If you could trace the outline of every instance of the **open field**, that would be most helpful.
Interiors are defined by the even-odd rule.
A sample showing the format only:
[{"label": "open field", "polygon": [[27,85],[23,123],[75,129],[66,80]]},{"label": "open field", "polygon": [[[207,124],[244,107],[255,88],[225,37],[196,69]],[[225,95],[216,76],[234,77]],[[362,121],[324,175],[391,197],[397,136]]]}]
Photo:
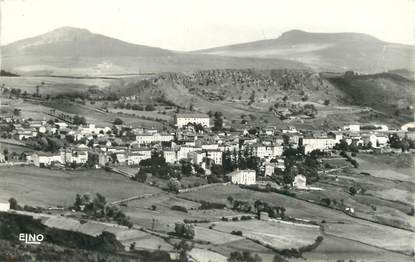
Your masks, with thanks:
[{"label": "open field", "polygon": [[197,260],[195,261],[204,262],[209,262],[213,261],[218,262],[225,262],[227,261],[227,257],[215,252],[203,249],[195,248],[193,248],[190,252],[191,257],[192,257]]},{"label": "open field", "polygon": [[125,248],[128,248],[133,241],[137,250],[156,250],[158,249],[168,251],[172,251],[173,247],[161,238],[137,229],[129,229],[126,227],[103,222],[89,221],[82,223],[79,220],[68,217],[57,216],[55,215],[37,214],[23,211],[19,211],[19,213],[31,215],[41,220],[43,224],[49,227],[78,232],[93,236],[98,236],[105,231],[113,233]]},{"label": "open field", "polygon": [[[415,183],[415,174],[413,171],[413,169],[415,158],[413,155],[387,155],[365,154],[358,154],[356,158],[359,164],[359,171],[369,173],[373,176],[388,179],[405,181]],[[402,159],[405,158],[412,159],[412,165],[406,161]]]},{"label": "open field", "polygon": [[85,92],[89,86],[94,86],[100,88],[104,88],[110,85],[110,83],[115,80],[110,79],[96,78],[86,78],[64,77],[47,77],[30,76],[10,77],[6,77],[2,76],[0,80],[0,85],[4,84],[6,88],[18,88],[22,90],[22,92],[26,91],[29,95],[36,92],[36,86],[39,86],[39,93],[42,95],[54,95],[63,93],[80,92]]},{"label": "open field", "polygon": [[[126,207],[121,207],[122,210],[129,216],[133,222],[160,231],[169,232],[174,230],[174,224],[177,222],[183,222],[183,219],[203,221],[219,221],[224,216],[230,216],[239,215],[241,214],[228,209],[218,210],[220,209],[198,210],[201,204],[199,203],[179,198],[174,195],[176,194],[166,193],[162,193],[157,196],[135,200],[128,202]],[[187,209],[187,212],[175,210],[171,210],[173,206],[179,206]],[[156,208],[154,211],[152,208],[153,204]]]},{"label": "open field", "polygon": [[81,194],[88,193],[92,194],[99,193],[105,196],[109,202],[126,198],[133,196],[158,192],[158,189],[139,183],[129,180],[117,174],[105,172],[104,170],[66,171],[53,170],[28,167],[14,167],[12,168],[0,168],[0,201],[6,201],[11,197],[16,198],[21,205],[41,206],[45,207],[58,205],[69,206],[73,204],[77,192]]},{"label": "open field", "polygon": [[[354,210],[354,216],[405,229],[415,230],[415,220],[412,215],[412,209],[411,200],[407,201],[397,198],[391,199],[384,195],[384,191],[390,189],[391,187],[404,190],[400,184],[402,183],[392,181],[374,177],[357,174],[345,174],[339,173],[343,175],[329,175],[321,178],[319,182],[312,185],[324,189],[321,191],[312,191],[296,190],[295,192],[297,197],[303,199],[327,205],[322,199],[331,201],[329,203],[330,208],[343,210],[347,207],[352,207]],[[365,191],[354,195],[350,194],[349,189],[350,187],[358,188],[363,188]],[[411,192],[408,187],[405,192],[408,197]],[[399,195],[403,196],[406,194],[402,193]]]},{"label": "open field", "polygon": [[[286,208],[285,214],[293,217],[311,220],[320,223],[323,219],[327,222],[323,225],[327,233],[334,233],[340,237],[347,237],[353,240],[369,244],[375,243],[378,247],[406,253],[412,252],[415,239],[415,234],[412,232],[374,223],[349,216],[343,212],[321,206],[283,195],[274,193],[264,193],[240,188],[236,186],[220,186],[213,188],[208,188],[195,192],[183,193],[182,195],[187,198],[197,200],[203,200],[227,204],[227,196],[231,196],[236,200],[250,201],[252,205],[255,200],[260,199],[278,206],[282,206]],[[367,233],[369,230],[375,232],[376,230],[376,235]]]},{"label": "open field", "polygon": [[108,112],[104,112],[91,105],[84,105],[76,103],[68,102],[63,103],[61,102],[56,102],[54,103],[44,103],[45,107],[56,109],[69,114],[76,115],[84,116],[87,120],[87,122],[96,124],[98,126],[110,126],[115,119],[118,118],[122,119],[125,124],[134,127],[145,127],[160,128],[162,125],[162,123],[152,120],[144,119],[129,115],[112,113]]},{"label": "open field", "polygon": [[349,260],[370,262],[389,261],[401,261],[399,262],[413,261],[412,257],[393,252],[356,242],[334,236],[324,235],[324,240],[316,249],[311,252],[304,252],[303,257],[298,259],[292,258],[288,260],[291,262],[304,262],[304,258],[308,261],[319,262],[336,261],[340,260],[349,261]]},{"label": "open field", "polygon": [[14,152],[18,153],[19,154],[23,152],[31,152],[33,151],[31,148],[23,146],[11,144],[10,143],[6,143],[7,140],[0,139],[0,145],[1,153],[3,153],[3,150],[7,149],[9,153]]},{"label": "open field", "polygon": [[229,233],[233,231],[240,231],[243,233],[243,237],[250,239],[254,239],[273,247],[277,249],[286,249],[297,248],[312,244],[320,233],[318,226],[313,226],[315,227],[295,225],[270,221],[254,220],[248,220],[250,221],[227,222],[215,222],[212,230]]},{"label": "open field", "polygon": [[275,254],[276,253],[272,250],[261,245],[250,240],[244,239],[240,240],[234,241],[221,245],[209,245],[204,248],[208,248],[213,251],[221,254],[227,257],[229,257],[230,253],[234,251],[240,251],[238,252],[248,251],[252,253],[257,254],[262,258],[262,261],[272,261]]},{"label": "open field", "polygon": [[344,170],[344,172],[337,175],[331,175],[321,180],[321,183],[329,182],[331,186],[343,188],[347,192],[350,186],[359,187],[363,188],[366,195],[373,196],[382,199],[401,202],[411,206],[413,205],[414,197],[413,193],[415,189],[415,184],[409,182],[390,179],[374,176],[371,172],[369,176],[357,173],[360,169],[352,169],[350,170]]},{"label": "open field", "polygon": [[215,245],[222,245],[231,242],[245,239],[245,237],[241,236],[234,235],[224,230],[217,230],[216,227],[217,223],[214,223],[215,227],[214,229],[210,229],[201,224],[200,226],[196,226],[195,229],[195,239],[205,241],[207,241]]},{"label": "open field", "polygon": [[10,112],[13,112],[14,109],[20,109],[20,116],[26,119],[32,118],[34,120],[46,120],[52,118],[52,117],[47,114],[50,110],[50,108],[41,104],[27,101],[25,101],[22,99],[10,99],[1,97],[1,109],[3,113],[3,110]]},{"label": "open field", "polygon": [[126,116],[134,116],[143,118],[144,117],[154,119],[159,119],[167,121],[172,121],[173,119],[173,117],[171,115],[163,114],[157,111],[142,111],[127,109],[122,109],[116,108],[118,109],[110,109],[112,108],[108,109],[110,113],[116,114],[121,116],[125,115]]}]

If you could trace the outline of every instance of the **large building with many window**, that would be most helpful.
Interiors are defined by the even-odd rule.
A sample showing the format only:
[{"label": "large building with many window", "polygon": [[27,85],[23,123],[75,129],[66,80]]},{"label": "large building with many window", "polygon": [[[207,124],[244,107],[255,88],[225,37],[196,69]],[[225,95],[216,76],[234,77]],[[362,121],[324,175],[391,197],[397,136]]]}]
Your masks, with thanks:
[{"label": "large building with many window", "polygon": [[208,115],[204,114],[177,114],[176,117],[176,126],[180,128],[187,125],[191,123],[195,124],[199,124],[203,126],[204,127],[210,127],[210,120]]}]

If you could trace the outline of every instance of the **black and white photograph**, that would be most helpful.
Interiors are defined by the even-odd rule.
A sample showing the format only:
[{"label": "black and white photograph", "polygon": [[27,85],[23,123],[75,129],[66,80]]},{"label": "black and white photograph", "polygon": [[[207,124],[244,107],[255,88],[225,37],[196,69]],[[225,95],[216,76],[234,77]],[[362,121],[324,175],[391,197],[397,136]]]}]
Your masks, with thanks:
[{"label": "black and white photograph", "polygon": [[57,0],[0,0],[0,262],[354,262],[412,262],[415,256],[415,0]]}]

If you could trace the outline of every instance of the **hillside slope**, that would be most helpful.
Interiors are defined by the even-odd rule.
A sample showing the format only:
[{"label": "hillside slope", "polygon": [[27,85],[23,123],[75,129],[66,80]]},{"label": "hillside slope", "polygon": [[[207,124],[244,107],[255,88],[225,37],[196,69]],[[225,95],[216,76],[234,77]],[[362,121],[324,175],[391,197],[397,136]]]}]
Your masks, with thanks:
[{"label": "hillside slope", "polygon": [[343,71],[350,70],[354,70],[371,73],[383,72],[392,69],[404,68],[408,69],[415,68],[415,47],[413,46],[385,42],[369,35],[357,33],[314,33],[297,30],[293,30],[283,33],[279,38],[251,42],[196,51],[198,53],[242,57],[261,57],[289,59],[304,63],[319,71],[330,70]]},{"label": "hillside slope", "polygon": [[259,118],[263,116],[281,119],[279,116],[285,112],[302,112],[307,104],[316,106],[318,113],[317,117],[323,119],[331,115],[331,119],[336,120],[335,115],[353,116],[353,120],[366,122],[377,121],[382,122],[392,120],[396,125],[413,120],[413,105],[415,101],[413,89],[414,82],[394,74],[386,73],[371,75],[330,74],[326,73],[317,74],[307,70],[207,70],[190,73],[168,73],[157,75],[145,80],[133,79],[114,84],[111,90],[119,90],[119,96],[132,97],[137,103],[165,103],[178,106],[185,110],[194,110],[198,112],[220,111],[231,120],[241,119],[241,115],[254,115]]},{"label": "hillside slope", "polygon": [[406,122],[414,120],[414,113],[413,106],[415,103],[415,82],[395,74],[385,73],[369,75],[348,75],[333,77],[328,77],[327,80],[337,88],[346,94],[346,96],[343,100],[344,103],[354,105],[370,107],[390,116],[399,121]]}]

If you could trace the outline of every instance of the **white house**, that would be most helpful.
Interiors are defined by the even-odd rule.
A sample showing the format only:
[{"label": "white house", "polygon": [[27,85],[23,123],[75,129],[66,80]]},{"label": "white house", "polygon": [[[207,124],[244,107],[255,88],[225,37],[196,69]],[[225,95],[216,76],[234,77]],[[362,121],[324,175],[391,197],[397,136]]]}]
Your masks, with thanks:
[{"label": "white house", "polygon": [[274,174],[276,166],[277,163],[266,163],[264,167],[264,175],[265,177],[270,176],[272,176]]},{"label": "white house", "polygon": [[61,153],[51,154],[53,153],[40,152],[36,152],[34,153],[33,153],[31,158],[33,162],[34,165],[38,167],[45,167],[49,166],[54,162],[62,164],[64,164],[64,161],[62,157]]},{"label": "white house", "polygon": [[137,165],[139,164],[141,160],[150,159],[151,157],[151,153],[152,153],[150,149],[140,149],[136,150],[132,150],[127,153],[127,158],[126,160],[128,165]]},{"label": "white house", "polygon": [[83,164],[87,163],[88,159],[88,147],[85,145],[80,145],[74,148],[64,149],[62,149],[60,153],[61,154],[61,158],[63,163],[70,163]]},{"label": "white house", "polygon": [[0,163],[5,163],[6,162],[5,158],[5,155],[1,152],[0,153]]},{"label": "white house", "polygon": [[204,114],[177,114],[176,117],[176,126],[180,128],[190,123],[199,124],[203,126],[204,127],[210,127],[210,120],[208,115]]},{"label": "white house", "polygon": [[373,148],[383,148],[387,146],[389,141],[389,138],[385,135],[380,135],[370,134],[369,139],[370,142]]},{"label": "white house", "polygon": [[37,136],[37,131],[35,130],[27,129],[19,128],[21,129],[17,129],[17,134],[16,132],[17,139],[21,140],[26,139]]},{"label": "white house", "polygon": [[189,153],[189,157],[191,160],[193,164],[195,164],[200,165],[203,161],[206,156],[205,152],[198,150],[199,151],[194,151]]},{"label": "white house", "polygon": [[276,146],[272,145],[268,146],[264,145],[256,145],[254,148],[254,154],[258,157],[262,159],[265,158],[273,158],[279,156],[281,156],[283,153],[283,146]]},{"label": "white house", "polygon": [[219,150],[205,150],[206,158],[212,159],[217,165],[222,165],[222,158],[223,152]]},{"label": "white house", "polygon": [[196,151],[201,150],[201,147],[185,146],[181,146],[177,154],[177,155],[178,160],[184,159],[188,159],[189,157],[189,153],[192,152]]},{"label": "white house", "polygon": [[318,137],[316,138],[300,138],[299,143],[299,145],[304,146],[304,150],[306,154],[314,150],[319,150],[323,151],[328,150],[333,148],[337,142],[336,139],[328,137]]},{"label": "white house", "polygon": [[95,134],[97,135],[102,132],[102,133],[106,133],[109,131],[111,131],[111,128],[107,127],[102,128],[98,127],[97,127],[93,124],[89,124],[89,125],[85,127],[83,126],[79,127],[78,131],[79,131],[81,135],[88,135]]},{"label": "white house", "polygon": [[306,177],[303,175],[300,174],[296,176],[295,177],[293,182],[293,186],[296,188],[301,189],[305,189],[307,188],[306,183]]},{"label": "white house", "polygon": [[230,181],[234,184],[239,184],[248,185],[255,184],[256,182],[256,174],[255,170],[239,170],[239,169],[232,172],[227,175],[230,179]]},{"label": "white house", "polygon": [[201,145],[202,149],[210,150],[214,150],[218,149],[219,145],[218,147],[218,144],[214,143],[216,144],[203,144]]},{"label": "white house", "polygon": [[178,159],[177,155],[177,151],[173,150],[163,150],[163,155],[164,157],[166,162],[169,163],[175,163]]},{"label": "white house", "polygon": [[360,131],[360,125],[358,124],[349,124],[351,125],[347,125],[343,126],[343,130],[345,131],[358,132]]}]

